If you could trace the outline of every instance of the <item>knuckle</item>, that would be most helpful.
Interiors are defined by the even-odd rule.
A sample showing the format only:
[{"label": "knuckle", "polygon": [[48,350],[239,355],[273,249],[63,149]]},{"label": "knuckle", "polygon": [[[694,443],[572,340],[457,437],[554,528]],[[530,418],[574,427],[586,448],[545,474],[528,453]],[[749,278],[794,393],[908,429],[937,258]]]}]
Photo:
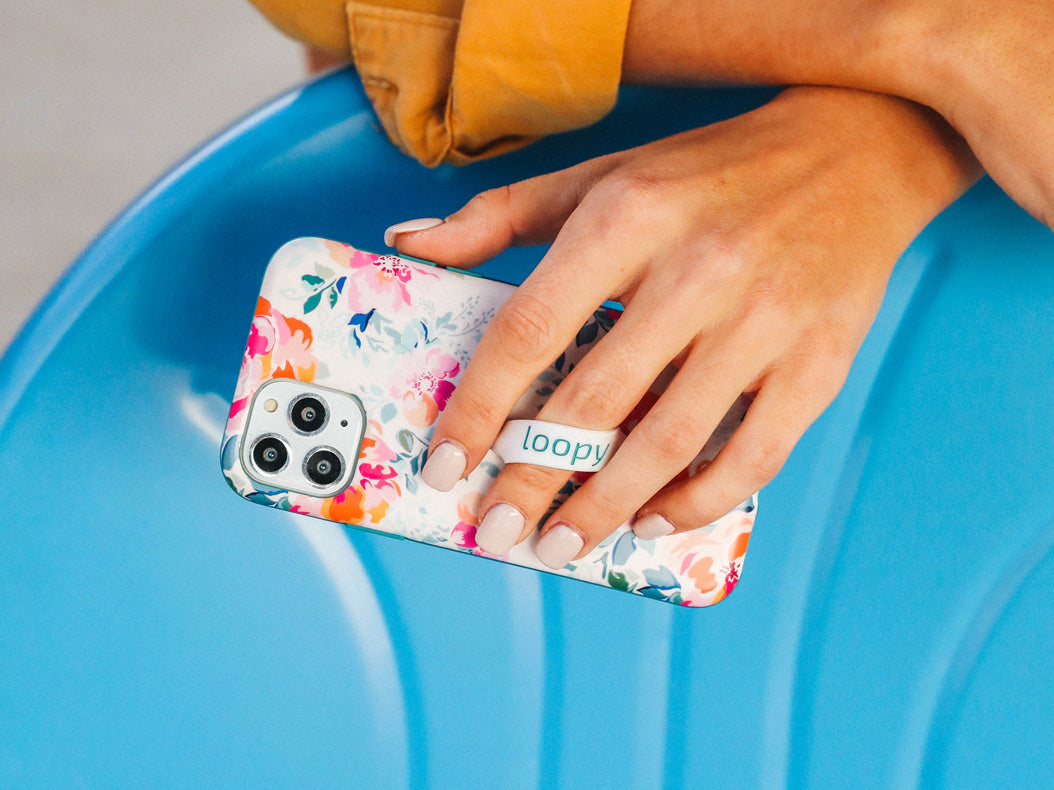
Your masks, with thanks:
[{"label": "knuckle", "polygon": [[586,484],[569,503],[573,502],[578,516],[572,517],[572,522],[585,531],[593,541],[600,539],[629,518],[635,510],[633,503],[626,502],[624,496],[619,496],[619,490],[608,486],[595,484],[591,485]]},{"label": "knuckle", "polygon": [[746,464],[747,468],[744,477],[751,483],[753,488],[760,488],[773,480],[782,468],[790,453],[791,449],[787,442],[780,438],[769,437],[759,440],[751,449]]},{"label": "knuckle", "polygon": [[597,427],[608,428],[621,422],[630,408],[623,403],[617,394],[626,390],[626,377],[622,371],[608,367],[590,366],[577,366],[559,390],[560,399],[556,404],[562,414],[566,414],[569,420]]},{"label": "knuckle", "polygon": [[465,206],[466,211],[487,213],[487,214],[505,210],[511,202],[511,186],[506,185],[483,191],[474,196]]},{"label": "knuckle", "polygon": [[854,333],[849,331],[825,330],[805,333],[801,342],[804,358],[803,377],[810,385],[808,391],[832,401],[846,381],[860,344]]},{"label": "knuckle", "polygon": [[518,238],[520,231],[516,225],[516,219],[513,209],[513,187],[506,185],[481,192],[474,196],[455,216],[466,218],[484,227],[498,239],[502,245],[508,245]]},{"label": "knuckle", "polygon": [[618,171],[602,179],[594,188],[594,197],[600,201],[602,208],[618,217],[620,223],[651,226],[677,221],[677,204],[667,198],[665,181],[652,175],[633,171]]},{"label": "knuckle", "polygon": [[622,202],[646,204],[654,202],[661,190],[661,181],[653,175],[635,170],[622,169],[613,173],[601,182],[602,187],[610,191],[613,197]]},{"label": "knuckle", "polygon": [[688,510],[682,514],[678,525],[682,531],[688,531],[700,528],[713,523],[729,512],[750,495],[751,491],[741,493],[731,490],[719,493],[712,492],[704,499],[701,495],[690,504]]},{"label": "knuckle", "polygon": [[444,412],[445,423],[444,432],[459,440],[469,449],[475,451],[479,442],[470,441],[470,436],[491,430],[496,434],[496,427],[501,425],[505,418],[505,414],[500,408],[498,399],[483,391],[463,387],[456,389]]},{"label": "knuckle", "polygon": [[804,308],[791,287],[784,283],[769,280],[752,284],[747,307],[745,313],[747,319],[766,326],[780,326],[784,331],[795,330],[807,321]]},{"label": "knuckle", "polygon": [[[732,289],[737,290],[750,280],[753,273],[754,259],[749,245],[736,238],[718,237],[710,238],[707,249],[700,252],[700,257],[703,280],[709,290],[718,289]],[[755,299],[763,297],[764,291],[756,290],[752,295]]]},{"label": "knuckle", "polygon": [[809,390],[825,408],[835,399],[847,381],[853,362],[853,352],[842,349],[835,349],[828,354],[820,358],[823,369],[814,375]]},{"label": "knuckle", "polygon": [[840,369],[843,382],[864,338],[864,333],[844,324],[842,324],[824,332],[824,337],[820,344],[823,357],[830,361],[831,366]]},{"label": "knuckle", "polygon": [[559,342],[559,327],[556,313],[549,302],[522,289],[516,293],[495,316],[490,329],[506,356],[516,363],[523,364],[531,362],[541,356],[547,356]]},{"label": "knuckle", "polygon": [[704,443],[699,438],[700,429],[690,417],[682,416],[642,421],[633,431],[635,438],[643,444],[642,451],[649,457],[668,457],[678,462],[682,461],[686,463],[698,453]]}]

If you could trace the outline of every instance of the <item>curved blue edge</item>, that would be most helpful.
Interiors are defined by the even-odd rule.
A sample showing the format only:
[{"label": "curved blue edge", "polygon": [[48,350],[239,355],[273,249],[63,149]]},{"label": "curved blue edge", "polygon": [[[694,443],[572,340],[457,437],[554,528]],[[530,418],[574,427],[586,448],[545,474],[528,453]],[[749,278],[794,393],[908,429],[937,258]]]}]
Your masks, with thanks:
[{"label": "curved blue edge", "polygon": [[0,359],[0,426],[4,423],[20,397],[25,384],[36,370],[39,363],[62,338],[79,313],[127,261],[117,251],[134,236],[136,222],[148,222],[158,199],[186,188],[185,179],[192,179],[196,168],[213,166],[212,157],[221,158],[227,155],[226,145],[265,125],[268,120],[294,103],[302,88],[296,88],[242,118],[205,145],[187,156],[134,200],[130,206],[111,222],[69,267],[32,313]]},{"label": "curved blue edge", "polygon": [[[0,657],[0,786],[583,787],[679,788],[731,783],[744,787],[1053,787],[1054,632],[1045,626],[1054,605],[1054,489],[1050,485],[1054,389],[1048,386],[1054,347],[1054,238],[986,182],[933,222],[899,263],[879,317],[839,398],[805,437],[765,496],[739,590],[716,608],[695,612],[254,507],[229,494],[217,467],[218,441],[261,274],[271,252],[294,235],[322,235],[381,250],[383,228],[399,219],[448,214],[477,191],[744,111],[768,99],[772,91],[625,91],[615,112],[600,124],[470,168],[423,171],[385,142],[353,74],[341,71],[282,97],[235,125],[148,190],[89,247],[36,313],[0,363]],[[493,277],[522,279],[542,251],[514,250],[484,267]]]}]

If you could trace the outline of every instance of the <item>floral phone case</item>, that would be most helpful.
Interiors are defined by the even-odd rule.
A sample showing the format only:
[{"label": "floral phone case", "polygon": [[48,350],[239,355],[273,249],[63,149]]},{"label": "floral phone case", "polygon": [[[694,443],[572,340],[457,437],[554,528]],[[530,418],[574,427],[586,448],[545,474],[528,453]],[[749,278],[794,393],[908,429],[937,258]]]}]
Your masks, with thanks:
[{"label": "floral phone case", "polygon": [[[434,492],[418,477],[433,428],[490,319],[515,288],[507,284],[390,255],[373,254],[324,239],[304,238],[286,243],[270,261],[261,289],[222,445],[222,469],[232,489],[254,502],[484,557],[474,540],[481,497],[503,464],[493,452],[449,493]],[[687,606],[706,606],[722,600],[736,586],[756,512],[756,495],[716,522],[688,533],[642,541],[624,524],[588,555],[554,572],[539,562],[534,553],[535,536],[495,559]],[[590,347],[611,327],[618,313],[602,308],[581,328],[573,344],[536,381],[517,405],[513,417],[534,418],[544,401]],[[307,448],[316,439],[290,426],[279,443],[263,438],[282,433],[277,427],[290,415],[300,387],[334,403],[326,430],[331,437],[341,424],[350,439],[342,446],[328,438],[323,442],[333,455]],[[711,460],[742,419],[747,404],[742,399],[730,411],[685,475],[691,475]],[[657,397],[673,373],[667,371],[621,428],[627,432]],[[339,465],[347,477],[323,485],[299,486],[276,482],[301,472],[323,482]],[[287,442],[285,467],[274,477],[260,470],[278,464],[282,442]],[[566,498],[586,477],[576,472],[557,499]]]}]

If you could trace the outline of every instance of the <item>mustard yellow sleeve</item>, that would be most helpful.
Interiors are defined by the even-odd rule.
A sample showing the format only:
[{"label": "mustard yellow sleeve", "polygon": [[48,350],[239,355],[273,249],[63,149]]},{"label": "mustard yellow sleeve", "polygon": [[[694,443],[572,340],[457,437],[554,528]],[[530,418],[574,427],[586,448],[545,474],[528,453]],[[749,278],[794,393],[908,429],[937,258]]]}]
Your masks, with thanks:
[{"label": "mustard yellow sleeve", "polygon": [[[281,30],[335,54],[350,54],[387,135],[400,149],[430,167],[444,162],[462,164],[518,148],[544,135],[589,125],[605,115],[615,105],[630,0],[563,2],[549,0],[355,0],[342,6],[330,0],[252,0]],[[334,30],[341,15],[343,48]]]}]

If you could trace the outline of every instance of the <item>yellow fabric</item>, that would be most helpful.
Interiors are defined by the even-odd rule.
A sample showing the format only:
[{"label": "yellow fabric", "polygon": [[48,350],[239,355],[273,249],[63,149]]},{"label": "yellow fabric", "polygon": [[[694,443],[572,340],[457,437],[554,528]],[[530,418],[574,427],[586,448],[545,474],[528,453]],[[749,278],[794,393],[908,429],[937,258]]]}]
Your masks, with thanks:
[{"label": "yellow fabric", "polygon": [[367,93],[389,138],[402,150],[430,167],[445,162],[462,164],[515,149],[545,135],[589,125],[605,115],[615,103],[621,70],[621,60],[630,0],[571,2],[552,0],[250,0],[282,31],[331,53],[353,59]]}]

